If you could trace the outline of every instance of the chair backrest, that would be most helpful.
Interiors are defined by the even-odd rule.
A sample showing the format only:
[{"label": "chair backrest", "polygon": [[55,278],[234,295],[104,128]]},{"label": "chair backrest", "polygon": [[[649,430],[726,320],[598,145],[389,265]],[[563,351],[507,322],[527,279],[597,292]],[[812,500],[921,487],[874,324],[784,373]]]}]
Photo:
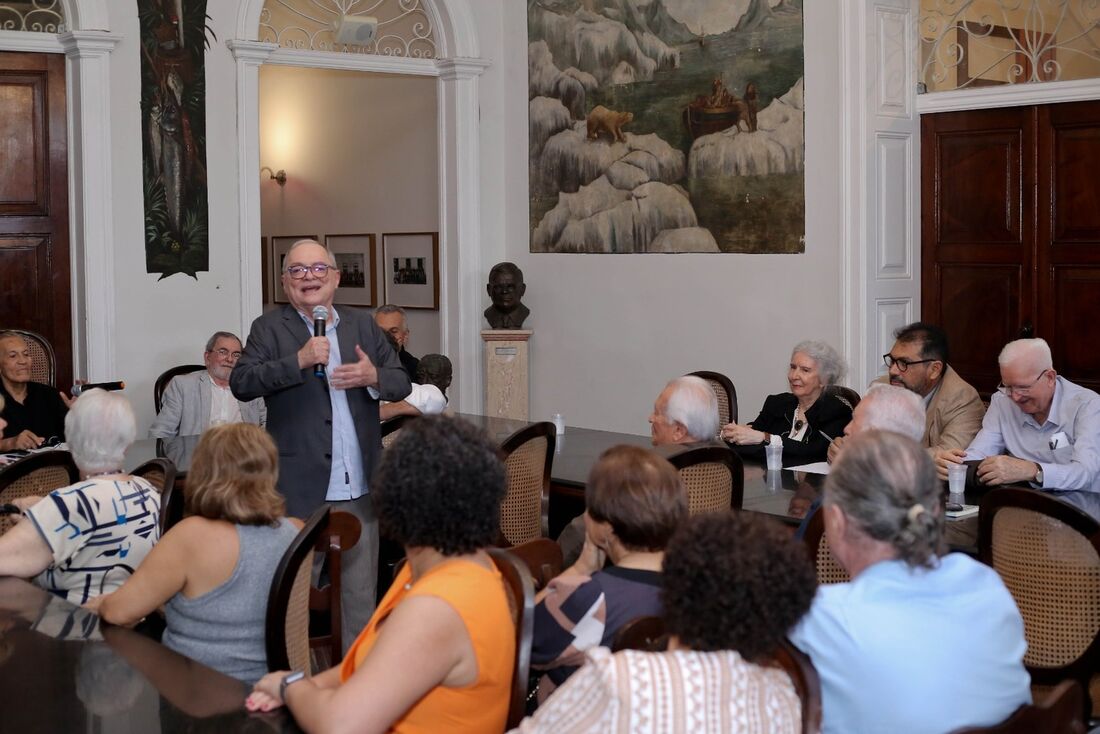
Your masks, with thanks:
[{"label": "chair backrest", "polygon": [[1058,684],[1041,702],[1021,706],[1005,721],[995,725],[986,727],[972,727],[955,730],[952,734],[1035,734],[1041,732],[1057,732],[1061,734],[1085,734],[1086,728],[1082,713],[1084,698],[1080,686],[1076,681],[1066,680]]},{"label": "chair backrest", "polygon": [[721,373],[709,371],[696,371],[688,374],[704,379],[709,383],[717,398],[720,426],[738,422],[738,408],[736,390],[732,382],[728,377]]},{"label": "chair backrest", "polygon": [[823,391],[825,393],[834,395],[847,405],[853,410],[859,403],[861,399],[859,393],[853,389],[845,386],[833,385],[825,387]]},{"label": "chair backrest", "polygon": [[705,446],[692,449],[670,456],[668,460],[679,472],[688,492],[689,513],[693,515],[700,513],[742,508],[744,485],[744,468],[741,458],[730,448],[719,446]]},{"label": "chair backrest", "polygon": [[501,534],[508,544],[515,545],[547,535],[548,529],[547,516],[550,478],[556,438],[556,430],[553,423],[545,421],[529,425],[519,430],[503,441],[501,448],[504,457],[507,479],[507,493],[501,507]]},{"label": "chair backrest", "polygon": [[612,651],[616,652],[627,649],[655,652],[667,649],[668,640],[665,625],[663,618],[656,616],[641,616],[633,619],[625,623],[616,633],[613,640]]},{"label": "chair backrest", "polygon": [[1028,489],[1002,488],[990,492],[981,499],[979,521],[979,553],[982,560],[996,570],[1012,595],[1023,617],[1027,647],[1024,661],[1034,684],[1053,684],[1067,678],[1076,679],[1086,691],[1092,674],[1100,670],[1100,524],[1086,513],[1047,494]]},{"label": "chair backrest", "polygon": [[178,376],[206,369],[204,365],[199,365],[191,364],[189,365],[181,365],[171,368],[160,375],[156,380],[154,384],[154,400],[155,410],[159,415],[162,405],[162,400],[163,394],[172,379]]},{"label": "chair backrest", "polygon": [[848,573],[833,556],[829,549],[828,543],[824,530],[824,514],[823,507],[818,507],[809,520],[803,538],[810,560],[814,563],[817,575],[818,583],[822,585],[847,582],[851,580]]},{"label": "chair backrest", "polygon": [[789,675],[801,702],[802,734],[815,734],[820,731],[822,716],[822,697],[820,679],[809,657],[795,647],[785,639],[774,653],[775,660]]},{"label": "chair backrest", "polygon": [[32,360],[31,377],[32,381],[54,386],[56,377],[56,357],[52,346],[44,336],[35,332],[19,329],[2,329],[20,334],[26,342],[29,348]]},{"label": "chair backrest", "polygon": [[393,443],[397,436],[399,431],[411,420],[415,419],[419,416],[407,415],[400,415],[381,422],[380,427],[380,431],[382,447],[386,448]]},{"label": "chair backrest", "polygon": [[156,458],[143,463],[130,473],[136,476],[140,476],[150,482],[159,492],[161,501],[161,506],[159,523],[161,536],[182,519],[184,514],[184,496],[182,491],[175,486],[177,472],[174,462],[166,458]]},{"label": "chair backrest", "polygon": [[536,591],[540,591],[554,578],[563,571],[563,556],[561,546],[556,542],[547,538],[537,538],[511,547],[507,550],[525,563],[532,577],[534,585]]},{"label": "chair backrest", "polygon": [[506,730],[514,729],[524,717],[525,713],[535,610],[533,581],[524,562],[514,556],[507,550],[492,548],[487,550],[504,579],[515,624],[516,652]]},{"label": "chair backrest", "polygon": [[332,511],[318,536],[313,550],[324,554],[327,568],[328,584],[318,587],[311,587],[309,594],[309,610],[328,615],[329,633],[309,637],[309,648],[323,654],[326,663],[320,667],[328,667],[340,661],[343,655],[342,618],[340,601],[342,577],[341,555],[356,545],[361,535],[361,524],[356,516],[348,512]]},{"label": "chair backrest", "polygon": [[284,553],[276,569],[270,589],[265,620],[265,646],[269,671],[301,670],[311,674],[309,634],[309,614],[310,588],[314,549],[328,522],[330,507],[324,506],[314,512]]},{"label": "chair backrest", "polygon": [[[4,468],[0,475],[0,504],[10,503],[15,499],[31,496],[43,496],[54,490],[76,483],[79,479],[79,472],[69,452],[57,450],[31,454]],[[12,526],[8,515],[0,515],[0,536]]]}]

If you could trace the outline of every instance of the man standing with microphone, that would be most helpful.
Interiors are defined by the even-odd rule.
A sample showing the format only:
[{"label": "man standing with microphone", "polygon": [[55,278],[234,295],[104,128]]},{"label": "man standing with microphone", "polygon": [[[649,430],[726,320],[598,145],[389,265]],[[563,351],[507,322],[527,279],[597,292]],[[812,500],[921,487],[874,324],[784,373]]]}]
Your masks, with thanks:
[{"label": "man standing with microphone", "polygon": [[393,349],[370,315],[349,307],[333,308],[333,301],[341,276],[331,252],[314,240],[300,240],[292,245],[285,258],[280,281],[290,303],[255,319],[240,359],[230,376],[230,388],[239,401],[264,397],[268,412],[267,427],[279,449],[279,489],[286,499],[288,515],[305,518],[327,501],[335,511],[351,512],[361,521],[363,531],[357,544],[343,555],[341,587],[342,639],[345,650],[369,620],[374,610],[377,579],[378,527],[367,486],[380,451],[379,399],[397,401],[410,393],[410,381]]}]

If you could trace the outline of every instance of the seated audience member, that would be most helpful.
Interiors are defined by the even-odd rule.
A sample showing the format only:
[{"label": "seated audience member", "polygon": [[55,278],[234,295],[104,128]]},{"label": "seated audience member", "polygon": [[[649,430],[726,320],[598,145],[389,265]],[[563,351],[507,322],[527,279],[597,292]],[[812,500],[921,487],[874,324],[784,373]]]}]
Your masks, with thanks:
[{"label": "seated audience member", "polygon": [[416,378],[412,384],[410,393],[404,400],[386,403],[380,406],[380,419],[385,420],[400,415],[433,415],[443,413],[449,403],[445,392],[452,382],[452,364],[446,356],[438,354],[429,354],[419,360]]},{"label": "seated audience member", "polygon": [[392,304],[386,304],[375,310],[374,317],[376,324],[389,336],[403,368],[407,373],[411,381],[416,381],[418,377],[418,365],[420,360],[408,353],[406,348],[410,332],[407,321],[407,315],[404,309]]},{"label": "seated audience member", "polygon": [[784,464],[788,465],[824,461],[831,441],[839,436],[851,419],[852,409],[834,395],[825,393],[824,389],[835,384],[844,371],[843,359],[830,345],[819,341],[805,341],[797,344],[792,353],[787,378],[791,392],[767,396],[759,416],[749,424],[728,424],[721,429],[721,438],[733,445],[741,456],[764,460],[764,446],[776,440],[782,440]]},{"label": "seated audience member", "polygon": [[993,395],[980,431],[966,450],[952,449],[937,452],[936,457],[940,477],[946,479],[948,464],[971,460],[982,460],[977,469],[978,480],[989,485],[1029,482],[1035,489],[1100,491],[1100,395],[1058,376],[1053,368],[1050,347],[1044,339],[1018,339],[1005,346],[998,358],[1002,383]]},{"label": "seated audience member", "polygon": [[52,438],[59,442],[65,438],[64,424],[68,406],[72,401],[68,397],[51,386],[31,381],[33,361],[29,347],[23,337],[17,332],[0,332],[0,397],[4,398],[5,404],[2,414],[7,424],[3,430],[0,451],[24,450],[38,448],[45,441]]},{"label": "seated audience member", "polygon": [[[655,401],[653,411],[648,419],[651,427],[651,438],[654,446],[668,450],[682,450],[714,441],[719,428],[718,407],[716,395],[707,382],[698,376],[686,375],[674,379],[665,386]],[[577,561],[585,542],[587,533],[583,513],[563,529],[556,540],[563,550],[563,562],[567,568]]]},{"label": "seated audience member", "polygon": [[271,437],[260,427],[239,423],[209,428],[200,439],[186,480],[186,517],[168,531],[131,578],[116,591],[88,603],[107,622],[131,626],[164,604],[167,625],[162,641],[168,648],[251,685],[267,673],[265,622],[268,593],[279,561],[301,527],[302,521],[285,517],[285,502],[275,488],[279,455]]},{"label": "seated audience member", "polygon": [[266,407],[262,398],[246,401],[237,401],[229,387],[229,377],[241,354],[242,348],[240,340],[232,333],[219,331],[209,338],[204,351],[204,363],[207,369],[177,376],[172,379],[163,394],[161,408],[150,429],[150,437],[165,438],[200,434],[209,426],[241,422],[262,426],[266,425]]},{"label": "seated audience member", "polygon": [[[556,686],[564,682],[584,661],[584,652],[599,645],[610,647],[623,624],[639,616],[661,615],[659,596],[661,566],[669,539],[688,514],[687,494],[678,472],[668,461],[643,448],[624,445],[605,450],[589,474],[585,494],[587,510],[583,517],[587,532],[580,558],[538,594],[531,661],[534,667],[548,671],[546,678]],[[606,558],[614,564],[604,569]],[[539,693],[549,693],[549,685]]]},{"label": "seated audience member", "polygon": [[72,485],[52,491],[45,497],[24,497],[13,502],[24,510],[22,519],[0,538],[0,576],[34,577],[34,583],[75,604],[81,604],[96,596],[115,590],[134,572],[159,538],[160,494],[145,480],[122,471],[124,453],[136,435],[135,417],[126,397],[92,388],[78,398],[64,420],[69,449],[83,479]]},{"label": "seated audience member", "polygon": [[584,665],[516,730],[525,734],[575,734],[611,732],[691,732],[695,734],[793,733],[802,731],[800,700],[786,671],[768,664],[789,629],[806,613],[813,597],[816,577],[803,549],[775,522],[756,514],[725,512],[693,516],[686,521],[670,542],[664,561],[662,601],[670,646],[666,652],[621,651],[614,654],[602,646],[589,651]]},{"label": "seated audience member", "polygon": [[1020,705],[1030,702],[1029,676],[1022,662],[1026,647],[1022,617],[996,571],[959,552],[939,557],[943,520],[940,514],[941,487],[928,453],[908,437],[888,431],[867,431],[851,437],[826,480],[824,506],[826,534],[832,554],[851,576],[851,582],[819,587],[812,609],[790,636],[793,642],[811,657],[822,682],[824,732],[897,732],[938,734],[969,726],[988,726],[1004,720]]},{"label": "seated audience member", "polygon": [[428,416],[411,422],[383,454],[372,492],[382,531],[404,544],[408,560],[340,666],[308,679],[285,671],[269,674],[259,681],[246,706],[251,710],[269,710],[285,703],[302,729],[312,732],[363,731],[483,733],[502,730],[507,717],[515,652],[515,630],[503,579],[486,550],[499,536],[499,506],[506,493],[505,471],[494,444],[484,433],[458,418]]}]

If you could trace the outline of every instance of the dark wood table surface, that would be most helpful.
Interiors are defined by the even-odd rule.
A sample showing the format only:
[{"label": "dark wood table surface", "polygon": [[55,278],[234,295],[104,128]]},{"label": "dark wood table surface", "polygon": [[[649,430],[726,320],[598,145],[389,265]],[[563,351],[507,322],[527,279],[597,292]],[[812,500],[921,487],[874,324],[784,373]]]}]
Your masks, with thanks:
[{"label": "dark wood table surface", "polygon": [[5,695],[0,717],[0,734],[42,732],[150,733],[163,732],[300,732],[285,710],[261,715],[247,713],[243,706],[247,691],[243,684],[176,653],[137,631],[100,624],[98,617],[20,579],[0,578],[0,689]]}]

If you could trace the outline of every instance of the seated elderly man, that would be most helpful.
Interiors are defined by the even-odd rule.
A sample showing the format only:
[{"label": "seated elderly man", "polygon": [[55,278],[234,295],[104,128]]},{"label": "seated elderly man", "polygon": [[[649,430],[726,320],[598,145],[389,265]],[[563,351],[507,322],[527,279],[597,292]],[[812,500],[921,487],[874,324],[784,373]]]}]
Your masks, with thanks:
[{"label": "seated elderly man", "polygon": [[386,304],[375,310],[374,317],[376,324],[389,336],[403,368],[413,382],[417,380],[419,360],[406,351],[410,331],[405,310],[399,306],[391,304]]},{"label": "seated elderly man", "polygon": [[27,450],[39,447],[48,439],[55,438],[58,442],[64,439],[64,422],[70,400],[67,396],[50,386],[30,380],[33,362],[29,346],[18,332],[0,332],[0,395],[4,400],[6,406],[0,414],[8,425],[3,429],[0,451]]},{"label": "seated elderly man", "polygon": [[1002,381],[992,399],[980,431],[966,450],[954,449],[936,452],[939,477],[946,478],[948,465],[966,460],[981,460],[976,472],[980,482],[991,485],[1027,482],[1038,490],[1081,490],[1100,494],[1100,395],[1060,377],[1053,368],[1050,347],[1044,339],[1018,339],[1005,346],[998,359]]},{"label": "seated elderly man", "polygon": [[217,331],[207,342],[204,353],[204,362],[206,369],[173,378],[164,393],[161,408],[150,429],[150,436],[157,438],[198,435],[209,426],[241,422],[262,426],[266,425],[266,407],[262,398],[246,401],[236,400],[229,387],[229,377],[241,354],[242,348],[240,340],[231,332]]},{"label": "seated elderly man", "polygon": [[[685,375],[669,382],[658,396],[648,420],[651,426],[651,439],[654,446],[679,450],[715,441],[719,428],[717,396],[706,381],[697,376]],[[586,531],[583,514],[574,519],[560,534],[557,541],[562,548],[564,561],[563,567],[567,568],[577,561],[585,542]],[[672,453],[666,449],[665,454]]]},{"label": "seated elderly man", "polygon": [[400,415],[431,415],[443,413],[449,403],[445,392],[452,382],[452,364],[446,356],[438,354],[429,354],[418,361],[416,381],[412,383],[410,394],[404,400],[386,403],[380,406],[380,419],[385,420]]},{"label": "seated elderly man", "polygon": [[33,577],[36,584],[78,605],[96,596],[116,590],[134,572],[159,538],[160,495],[148,482],[121,469],[125,452],[136,436],[135,418],[129,402],[121,395],[92,388],[77,398],[65,419],[67,442],[82,479],[75,484],[53,491],[45,497],[24,497],[14,502],[26,516],[0,538],[0,576]]}]

